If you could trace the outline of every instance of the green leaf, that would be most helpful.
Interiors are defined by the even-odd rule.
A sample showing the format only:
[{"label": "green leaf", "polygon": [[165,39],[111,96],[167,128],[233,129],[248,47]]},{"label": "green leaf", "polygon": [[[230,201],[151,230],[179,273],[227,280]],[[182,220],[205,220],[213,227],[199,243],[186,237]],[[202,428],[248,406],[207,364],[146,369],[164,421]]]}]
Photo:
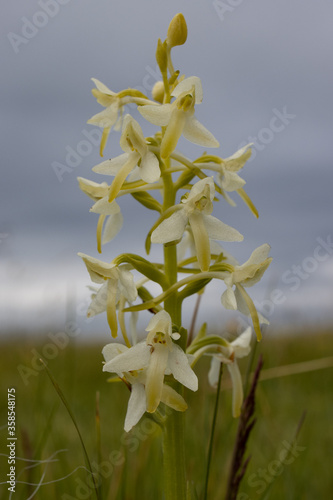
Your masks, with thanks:
[{"label": "green leaf", "polygon": [[162,288],[166,288],[168,283],[164,274],[152,263],[140,256],[133,254],[125,253],[127,254],[122,254],[113,261],[118,265],[122,263],[129,263],[131,266],[149,279],[159,284]]},{"label": "green leaf", "polygon": [[193,178],[195,177],[196,173],[195,169],[191,170],[185,170],[179,177],[176,183],[175,182],[175,187],[176,191],[190,183]]},{"label": "green leaf", "polygon": [[137,201],[147,208],[151,210],[155,210],[159,212],[160,214],[162,211],[162,207],[160,203],[152,196],[148,193],[143,191],[142,192],[138,192],[132,193],[131,194]]},{"label": "green leaf", "polygon": [[179,300],[183,300],[188,297],[194,294],[199,292],[203,288],[212,280],[210,279],[202,279],[189,284],[179,293]]},{"label": "green leaf", "polygon": [[193,481],[188,481],[187,484],[187,489],[186,500],[199,500],[198,494],[197,494],[195,486]]},{"label": "green leaf", "polygon": [[205,337],[206,337],[207,331],[207,324],[205,321],[201,327],[195,339],[195,342],[199,341]]},{"label": "green leaf", "polygon": [[154,310],[152,309],[156,308],[156,304],[153,299],[152,301],[141,303],[143,304],[139,304],[123,309],[124,312],[137,312],[149,309],[150,310]]},{"label": "green leaf", "polygon": [[189,347],[187,351],[189,354],[193,354],[200,349],[204,347],[208,347],[211,345],[221,345],[225,347],[229,345],[228,344],[227,342],[224,338],[217,336],[206,336],[204,337],[203,337],[199,340],[196,339]]},{"label": "green leaf", "polygon": [[[145,287],[142,286],[138,288],[138,294],[144,303],[149,302],[150,304],[153,300],[153,296],[151,294]],[[161,306],[157,305],[151,308],[150,307],[150,311],[156,314],[158,312],[162,309]]]}]

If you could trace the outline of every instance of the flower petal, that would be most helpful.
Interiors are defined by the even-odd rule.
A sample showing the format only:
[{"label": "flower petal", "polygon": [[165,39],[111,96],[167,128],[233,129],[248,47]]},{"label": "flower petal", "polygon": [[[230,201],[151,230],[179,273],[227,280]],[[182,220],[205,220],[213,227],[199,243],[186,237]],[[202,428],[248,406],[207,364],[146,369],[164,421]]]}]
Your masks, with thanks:
[{"label": "flower petal", "polygon": [[176,86],[171,95],[176,98],[180,96],[181,94],[190,93],[192,94],[194,86],[195,102],[196,104],[201,103],[203,99],[203,91],[201,82],[200,78],[195,76],[191,76],[183,80]]},{"label": "flower petal", "polygon": [[177,411],[185,411],[188,407],[188,406],[183,397],[179,394],[171,387],[165,384],[163,384],[162,392],[161,397],[161,402],[172,408]]},{"label": "flower petal", "polygon": [[139,370],[148,366],[151,357],[150,348],[145,342],[141,342],[130,348],[125,352],[121,354],[104,364],[103,371],[115,372],[115,373],[119,374],[136,370]]},{"label": "flower petal", "polygon": [[107,215],[112,215],[120,212],[120,208],[116,201],[114,201],[110,203],[108,200],[108,196],[105,196],[99,200],[91,207],[90,211],[95,213]]},{"label": "flower petal", "polygon": [[123,217],[121,212],[119,210],[119,212],[109,216],[105,224],[105,226],[103,232],[102,243],[103,245],[109,242],[110,241],[118,234],[122,227],[123,223]]},{"label": "flower petal", "polygon": [[216,240],[229,242],[238,241],[242,241],[243,237],[237,230],[226,224],[221,221],[215,217],[210,215],[203,215],[205,225],[209,238]]},{"label": "flower petal", "polygon": [[210,186],[209,187],[210,201],[213,201],[215,193],[215,189],[213,177],[207,177],[205,178],[200,180],[193,185],[190,192],[188,197],[187,200],[184,200],[184,203],[188,203],[189,200],[191,200],[199,195],[203,195],[205,192],[206,185]]},{"label": "flower petal", "polygon": [[263,244],[255,249],[252,253],[250,257],[241,267],[245,266],[244,267],[248,265],[259,264],[267,258],[270,251],[271,246],[267,244]]},{"label": "flower petal", "polygon": [[188,221],[188,217],[186,215],[184,209],[174,212],[170,217],[166,219],[152,232],[151,239],[152,243],[167,243],[172,241],[176,241],[180,239],[184,233],[185,227]]},{"label": "flower petal", "polygon": [[162,105],[152,105],[138,106],[138,110],[143,117],[148,121],[153,124],[159,126],[166,126],[170,120],[171,114],[173,109],[171,104],[164,104]]},{"label": "flower petal", "polygon": [[193,235],[196,250],[198,261],[200,268],[202,272],[208,271],[210,264],[211,259],[210,248],[210,244],[208,235],[203,214],[197,211],[189,215],[189,223],[191,227]]},{"label": "flower petal", "polygon": [[116,93],[111,90],[104,84],[97,79],[95,78],[91,78],[91,79],[94,83],[97,89],[101,92],[105,94],[113,96],[117,94]]},{"label": "flower petal", "polygon": [[89,180],[81,177],[77,177],[79,184],[80,189],[91,198],[94,200],[104,197],[107,193],[108,189],[108,185],[106,182],[98,183]]},{"label": "flower petal", "polygon": [[113,278],[117,276],[117,269],[115,265],[105,263],[95,258],[83,253],[79,252],[77,256],[81,257],[85,264],[92,280],[97,283],[104,283],[105,278]]},{"label": "flower petal", "polygon": [[203,126],[196,118],[194,115],[187,117],[186,123],[183,130],[183,134],[186,139],[193,143],[206,147],[219,147],[219,143],[210,131]]},{"label": "flower petal", "polygon": [[218,383],[220,367],[220,361],[214,356],[212,356],[211,364],[210,369],[208,375],[208,380],[210,385],[214,388],[216,388]]},{"label": "flower petal", "polygon": [[140,167],[140,172],[142,180],[147,183],[153,183],[157,181],[160,177],[160,171],[159,162],[155,154],[154,155],[151,151],[147,151],[147,152],[142,159]]},{"label": "flower petal", "polygon": [[112,279],[107,279],[107,300],[106,307],[107,319],[111,332],[113,338],[117,338],[118,327],[117,316],[116,312],[117,294],[117,281]]},{"label": "flower petal", "polygon": [[123,164],[121,168],[117,173],[110,187],[109,196],[109,200],[110,202],[114,200],[121,189],[124,182],[125,182],[126,178],[134,168],[139,160],[140,156],[138,152],[133,152],[128,155],[127,162]]},{"label": "flower petal", "polygon": [[88,308],[87,313],[87,317],[89,318],[106,311],[107,301],[107,283],[104,283],[99,289],[96,294],[94,294],[91,302]]},{"label": "flower petal", "polygon": [[198,389],[198,379],[196,375],[190,366],[188,359],[185,353],[178,345],[174,343],[172,351],[169,353],[168,366],[175,379],[185,386],[189,388],[190,390],[195,391]]},{"label": "flower petal", "polygon": [[226,169],[230,170],[235,172],[241,169],[249,158],[250,158],[251,154],[252,153],[250,148],[253,144],[254,143],[250,143],[241,148],[235,153],[231,156],[223,160]]},{"label": "flower petal", "polygon": [[159,328],[159,331],[164,332],[162,333],[170,334],[172,330],[172,326],[171,319],[170,315],[163,309],[160,311],[152,317],[146,329],[145,330],[149,332],[154,331],[158,331],[155,329]]},{"label": "flower petal", "polygon": [[187,117],[186,112],[181,109],[174,108],[172,112],[171,116],[161,143],[161,157],[165,158],[169,157],[176,147],[179,139],[182,134],[187,121]]},{"label": "flower petal", "polygon": [[118,268],[119,274],[119,287],[120,291],[126,298],[129,302],[133,302],[136,300],[137,296],[137,289],[135,285],[132,273],[130,271],[120,268]]},{"label": "flower petal", "polygon": [[[169,350],[167,346],[159,343],[155,343],[153,352],[151,353],[149,365],[146,374],[146,383],[145,387],[146,393],[146,403],[148,413],[153,413],[157,408],[160,402],[162,394],[164,375],[168,360]],[[150,346],[146,346],[150,350]]]},{"label": "flower petal", "polygon": [[126,162],[127,162],[129,157],[129,153],[124,153],[114,158],[104,161],[93,167],[92,170],[93,172],[101,174],[115,176]]},{"label": "flower petal", "polygon": [[118,116],[118,112],[119,106],[117,101],[116,101],[102,111],[96,114],[87,121],[88,124],[95,125],[102,128],[110,128],[116,123]]},{"label": "flower petal", "polygon": [[230,172],[226,170],[221,174],[220,179],[220,184],[221,188],[228,192],[231,192],[241,188],[246,184],[245,180],[240,177],[236,172]]},{"label": "flower petal", "polygon": [[240,358],[248,355],[251,349],[251,348],[252,328],[248,327],[242,334],[229,344],[231,345],[234,351],[235,357]]},{"label": "flower petal", "polygon": [[123,150],[129,153],[133,151],[137,151],[142,157],[144,155],[147,149],[147,144],[140,125],[130,114],[126,114],[123,120],[123,129],[122,134],[120,140],[120,145]]},{"label": "flower petal", "polygon": [[146,401],[145,390],[143,385],[139,383],[132,384],[131,394],[129,399],[127,411],[125,420],[124,429],[128,433],[139,421],[145,412],[146,410]]},{"label": "flower petal", "polygon": [[106,362],[110,361],[120,354],[127,351],[128,349],[125,345],[117,343],[110,343],[103,347],[102,354]]},{"label": "flower petal", "polygon": [[222,294],[221,299],[222,305],[227,309],[236,310],[237,308],[237,303],[236,299],[235,294],[232,288],[228,286],[224,293]]}]

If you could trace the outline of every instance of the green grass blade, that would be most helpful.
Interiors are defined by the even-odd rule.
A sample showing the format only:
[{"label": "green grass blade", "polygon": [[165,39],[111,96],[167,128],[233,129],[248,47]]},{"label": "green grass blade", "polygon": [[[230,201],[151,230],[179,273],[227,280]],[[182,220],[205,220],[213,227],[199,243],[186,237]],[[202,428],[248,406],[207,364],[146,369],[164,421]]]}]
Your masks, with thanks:
[{"label": "green grass blade", "polygon": [[81,434],[74,416],[66,399],[57,382],[49,369],[44,361],[40,359],[41,363],[43,364],[50,379],[54,387],[65,407],[74,425],[81,443],[84,455],[85,460],[87,464],[87,468],[88,468],[91,474],[93,482],[97,500],[101,500],[99,494],[94,475],[92,469],[89,457]]},{"label": "green grass blade", "polygon": [[221,362],[220,367],[219,376],[216,394],[215,405],[212,424],[210,439],[208,454],[207,461],[207,465],[205,482],[204,493],[204,497],[203,495],[204,500],[207,500],[208,496],[208,488],[210,469],[211,462],[213,449],[214,437],[216,425],[218,409],[219,400],[221,384],[223,370],[223,366]]}]

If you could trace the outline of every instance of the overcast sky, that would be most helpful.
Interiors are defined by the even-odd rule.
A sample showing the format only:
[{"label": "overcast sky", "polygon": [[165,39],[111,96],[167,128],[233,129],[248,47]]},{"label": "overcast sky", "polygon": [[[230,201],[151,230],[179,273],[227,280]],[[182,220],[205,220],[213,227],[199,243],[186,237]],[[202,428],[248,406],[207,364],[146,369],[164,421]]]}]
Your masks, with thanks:
[{"label": "overcast sky", "polygon": [[[75,296],[83,329],[107,330],[105,317],[88,324],[83,319],[89,276],[76,253],[80,251],[96,256],[95,239],[96,215],[89,213],[90,201],[78,189],[76,177],[83,176],[100,182],[104,179],[90,170],[100,159],[94,135],[88,135],[94,128],[86,124],[87,119],[102,109],[91,95],[91,77],[98,78],[116,92],[130,86],[149,91],[156,79],[155,47],[158,37],[165,38],[168,24],[176,12],[184,12],[189,34],[186,46],[174,49],[174,63],[186,76],[197,75],[203,82],[204,98],[195,114],[220,141],[219,155],[230,156],[242,144],[255,141],[253,158],[244,169],[246,189],[258,208],[260,216],[257,221],[240,200],[234,209],[221,202],[213,213],[244,234],[244,243],[226,247],[244,262],[253,249],[266,242],[271,245],[274,260],[263,282],[251,292],[258,305],[262,306],[272,321],[323,322],[333,319],[332,141],[332,89],[333,3],[328,0],[313,2],[309,0],[178,1],[44,0],[17,0],[7,4],[1,18],[1,124],[2,158],[0,240],[1,311],[3,330],[22,327],[26,329],[63,327],[67,298]],[[110,260],[128,248],[144,255],[143,239],[155,217],[137,209],[134,200],[121,200],[126,225],[116,239],[105,247],[103,258]],[[214,285],[205,308],[214,307],[216,322],[223,321],[224,310],[219,305],[220,286]],[[115,131],[108,143],[106,157],[119,155],[119,135]],[[179,146],[186,154],[199,155],[203,150],[181,139]],[[65,160],[68,151],[76,151],[76,165]],[[57,167],[60,163],[71,170],[60,175]]]}]

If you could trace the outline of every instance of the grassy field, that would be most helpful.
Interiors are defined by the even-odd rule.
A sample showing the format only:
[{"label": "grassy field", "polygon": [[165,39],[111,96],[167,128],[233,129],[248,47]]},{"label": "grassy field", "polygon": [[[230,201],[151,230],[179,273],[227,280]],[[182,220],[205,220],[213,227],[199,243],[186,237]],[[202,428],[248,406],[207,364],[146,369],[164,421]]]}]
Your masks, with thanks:
[{"label": "grassy field", "polygon": [[[145,417],[131,433],[127,434],[122,430],[129,392],[122,383],[107,384],[107,374],[103,373],[101,351],[103,344],[75,344],[74,340],[65,348],[50,347],[51,341],[24,340],[12,342],[1,343],[1,414],[0,499],[59,499],[63,500],[95,498],[77,431],[38,357],[44,352],[48,366],[68,401],[80,430],[94,470],[99,469],[102,481],[99,487],[103,500],[128,500],[163,499],[162,486],[163,474],[159,427],[153,422]],[[247,448],[251,458],[237,500],[289,499],[306,500],[331,498],[333,487],[332,467],[333,429],[333,360],[299,364],[333,356],[333,330],[326,329],[321,331],[291,332],[268,334],[256,351],[256,358],[260,351],[264,357],[264,370],[257,390],[256,423]],[[195,480],[198,498],[202,499],[208,443],[215,397],[215,393],[207,384],[207,359],[197,365],[196,370],[200,376],[200,388],[197,394],[186,393],[188,404],[186,437],[190,480]],[[223,499],[237,423],[231,416],[231,392],[228,386],[228,374],[225,370],[220,402],[208,499]],[[5,482],[9,473],[7,439],[7,389],[16,388],[16,476],[18,483],[11,497]],[[297,443],[289,454],[287,463],[281,463],[281,459],[292,442],[303,411],[307,412]],[[96,396],[99,392],[98,415],[96,419]],[[246,358],[241,365],[242,371],[246,372]],[[280,368],[294,363],[294,367]]]}]

